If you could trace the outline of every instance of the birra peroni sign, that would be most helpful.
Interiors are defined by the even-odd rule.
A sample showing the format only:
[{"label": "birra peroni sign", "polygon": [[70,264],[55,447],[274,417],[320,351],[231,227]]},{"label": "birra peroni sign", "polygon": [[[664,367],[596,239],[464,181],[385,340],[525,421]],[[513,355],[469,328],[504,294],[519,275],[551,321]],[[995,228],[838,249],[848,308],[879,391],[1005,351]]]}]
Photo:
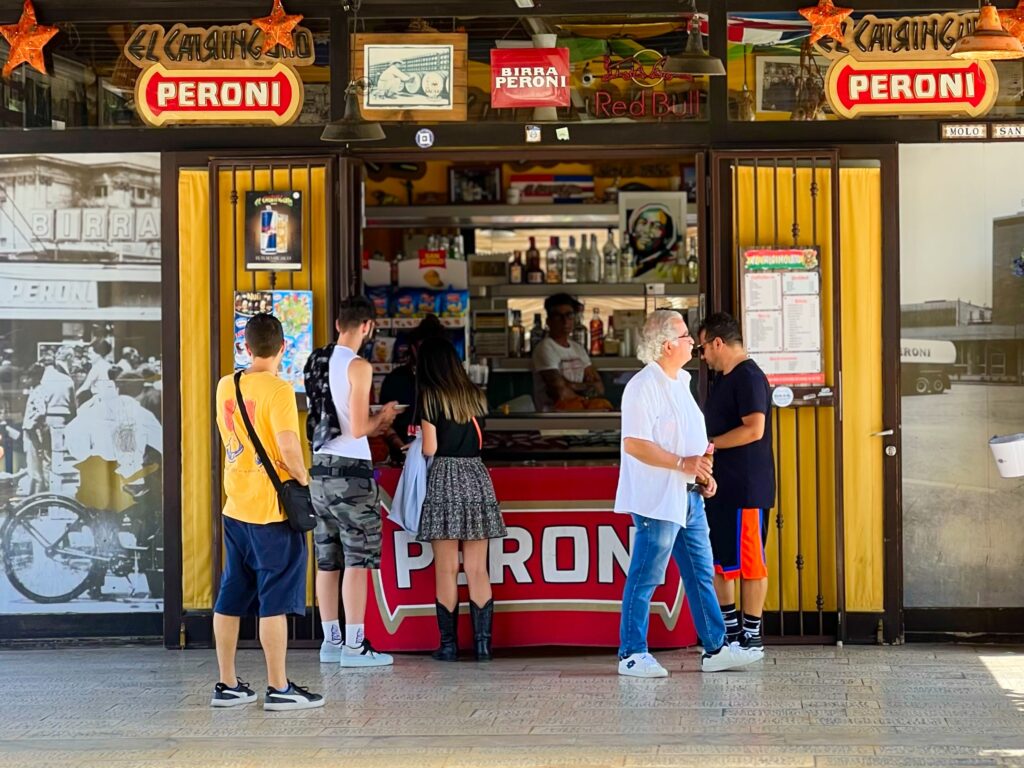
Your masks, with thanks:
[{"label": "birra peroni sign", "polygon": [[153,126],[186,123],[235,123],[285,125],[296,120],[303,104],[303,87],[295,67],[311,65],[314,59],[313,38],[308,29],[297,26],[293,32],[295,51],[289,51],[279,45],[268,51],[262,48],[263,32],[252,24],[198,28],[177,24],[168,29],[160,25],[143,25],[136,29],[125,45],[124,56],[142,69],[135,86],[137,112],[146,123]]},{"label": "birra peroni sign", "polygon": [[881,19],[871,15],[845,23],[843,40],[824,38],[815,45],[817,52],[833,60],[826,78],[826,93],[833,112],[847,119],[865,116],[936,115],[978,117],[987,113],[994,105],[998,91],[997,73],[990,62],[951,59],[950,54],[959,39],[972,33],[977,23],[978,13],[947,13],[922,16]]}]

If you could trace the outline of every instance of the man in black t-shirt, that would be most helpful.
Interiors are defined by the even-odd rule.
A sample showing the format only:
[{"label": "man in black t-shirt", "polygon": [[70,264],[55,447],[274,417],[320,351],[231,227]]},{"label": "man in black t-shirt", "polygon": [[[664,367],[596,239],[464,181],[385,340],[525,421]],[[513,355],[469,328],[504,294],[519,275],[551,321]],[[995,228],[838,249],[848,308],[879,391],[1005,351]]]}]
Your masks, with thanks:
[{"label": "man in black t-shirt", "polygon": [[[699,329],[699,351],[711,370],[718,373],[712,380],[704,410],[708,436],[714,445],[714,474],[718,487],[716,495],[706,501],[715,570],[715,586],[725,622],[729,642],[738,642],[743,647],[762,651],[761,620],[767,590],[767,569],[764,549],[768,531],[768,510],[775,504],[775,479],[770,412],[771,402],[770,387],[766,376],[746,352],[737,321],[727,313],[716,313],[708,317]],[[735,581],[741,579],[742,625],[736,610]]]}]

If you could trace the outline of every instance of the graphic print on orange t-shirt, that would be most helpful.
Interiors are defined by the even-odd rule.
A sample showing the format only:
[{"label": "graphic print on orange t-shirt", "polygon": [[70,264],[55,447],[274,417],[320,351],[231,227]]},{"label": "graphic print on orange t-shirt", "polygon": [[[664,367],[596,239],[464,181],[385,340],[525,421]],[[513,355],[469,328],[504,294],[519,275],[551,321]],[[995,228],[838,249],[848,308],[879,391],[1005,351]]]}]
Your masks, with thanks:
[{"label": "graphic print on orange t-shirt", "polygon": [[[229,435],[226,447],[226,456],[228,461],[232,463],[244,452],[244,447],[236,432],[234,417],[237,409],[237,402],[233,400],[226,400],[223,405],[223,411],[224,423]],[[255,401],[246,399],[244,404],[251,423],[255,421]],[[257,464],[261,463],[257,458]]]}]

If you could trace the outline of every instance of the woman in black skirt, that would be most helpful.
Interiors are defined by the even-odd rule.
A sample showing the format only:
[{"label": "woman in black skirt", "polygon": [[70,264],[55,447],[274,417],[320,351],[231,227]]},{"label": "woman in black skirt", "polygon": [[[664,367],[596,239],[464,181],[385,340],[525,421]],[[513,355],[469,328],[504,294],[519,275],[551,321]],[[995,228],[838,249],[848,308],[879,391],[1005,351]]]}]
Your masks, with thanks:
[{"label": "woman in black skirt", "polygon": [[440,647],[433,655],[436,660],[455,661],[458,655],[457,643],[459,547],[462,543],[463,567],[469,584],[470,610],[474,632],[476,656],[479,661],[490,661],[493,603],[487,565],[489,539],[505,537],[506,531],[489,474],[480,458],[486,398],[470,380],[452,344],[446,340],[431,339],[424,342],[419,351],[417,377],[424,455],[434,457],[428,476],[426,497],[422,509],[418,540],[432,543],[434,558],[437,620],[440,634]]}]

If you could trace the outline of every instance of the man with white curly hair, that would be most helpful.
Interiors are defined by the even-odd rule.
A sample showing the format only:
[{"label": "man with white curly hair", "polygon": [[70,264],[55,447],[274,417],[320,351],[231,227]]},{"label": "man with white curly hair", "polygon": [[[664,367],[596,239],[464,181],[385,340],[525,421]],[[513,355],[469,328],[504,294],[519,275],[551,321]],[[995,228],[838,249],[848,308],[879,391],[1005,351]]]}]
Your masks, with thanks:
[{"label": "man with white curly hair", "polygon": [[717,489],[710,459],[704,456],[709,445],[704,418],[690,390],[690,375],[682,368],[692,357],[694,341],[678,311],[658,310],[647,316],[637,354],[645,367],[629,381],[622,396],[622,434],[620,474],[614,512],[632,515],[636,533],[622,604],[618,674],[637,677],[665,677],[669,674],[648,651],[647,640],[651,601],[655,588],[662,583],[670,556],[677,562],[698,636],[704,650],[701,660],[702,672],[716,672],[745,666],[760,658],[746,649],[727,644],[725,627],[714,588],[713,562],[703,498],[713,496]]}]

